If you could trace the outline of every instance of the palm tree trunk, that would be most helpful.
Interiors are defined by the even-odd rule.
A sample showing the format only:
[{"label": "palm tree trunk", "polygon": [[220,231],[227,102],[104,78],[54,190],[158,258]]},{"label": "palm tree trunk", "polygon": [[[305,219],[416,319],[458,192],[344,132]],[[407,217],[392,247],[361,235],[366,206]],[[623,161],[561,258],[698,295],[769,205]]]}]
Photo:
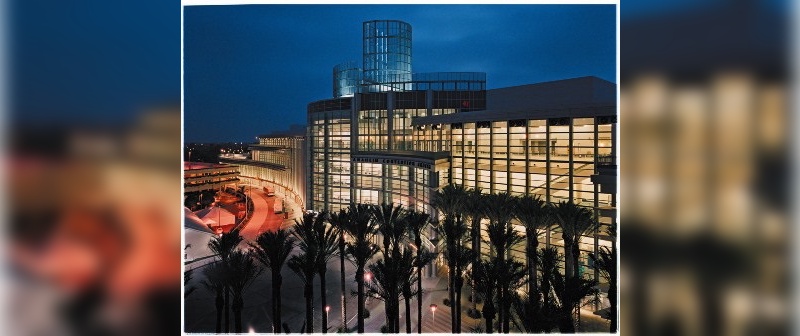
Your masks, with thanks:
[{"label": "palm tree trunk", "polygon": [[365,305],[364,298],[365,300],[364,291],[364,270],[363,265],[359,265],[356,272],[357,292],[358,308],[357,317],[358,315],[357,324],[357,333],[364,333],[364,313]]},{"label": "palm tree trunk", "polygon": [[325,273],[326,275],[326,269],[324,266],[319,269],[320,281],[321,308],[321,312],[325,312],[322,316],[322,322],[321,329],[323,334],[327,333],[328,323],[327,314],[325,311],[327,305],[326,288]]},{"label": "palm tree trunk", "polygon": [[340,257],[341,295],[341,326],[345,331],[347,328],[347,324],[346,301],[345,264],[345,255],[344,232],[342,235],[339,246]]},{"label": "palm tree trunk", "polygon": [[[506,313],[504,309],[506,307],[503,303],[505,299],[505,294],[506,284],[505,277],[501,275],[497,284],[497,289],[498,297],[497,301],[498,305],[498,321],[499,325],[498,328],[498,332],[502,333],[504,329],[503,326],[504,318]],[[500,265],[505,265],[505,249],[501,247],[498,250],[497,258]],[[505,267],[501,267],[501,269],[505,270]]]},{"label": "palm tree trunk", "polygon": [[453,307],[455,311],[456,323],[456,329],[454,333],[460,334],[461,330],[461,292],[463,285],[463,280],[460,276],[460,272],[458,272],[459,276],[455,280],[455,300],[453,303]]},{"label": "palm tree trunk", "polygon": [[[422,269],[421,265],[418,265],[417,274],[418,274],[417,283],[418,290],[417,297],[417,303],[418,307],[417,312],[417,326],[418,334],[422,334],[422,294],[423,296],[422,287]],[[420,256],[419,254],[419,250],[417,250],[417,255],[418,261]],[[417,241],[417,246],[421,246],[421,242]]]},{"label": "palm tree trunk", "polygon": [[450,305],[451,309],[450,308],[451,322],[451,332],[456,333],[457,323],[456,319],[455,308],[455,273],[453,265],[449,265],[448,276],[449,290],[448,292]]},{"label": "palm tree trunk", "polygon": [[405,315],[406,333],[409,334],[411,333],[411,309],[410,304],[411,286],[410,282],[406,282],[404,286],[404,291]]},{"label": "palm tree trunk", "polygon": [[217,334],[222,333],[222,315],[224,307],[224,300],[223,296],[222,289],[218,289],[216,292],[216,298],[215,302],[216,308],[216,324],[215,329]]},{"label": "palm tree trunk", "polygon": [[495,311],[492,286],[490,284],[487,289],[487,295],[484,300],[483,315],[486,320],[486,333],[491,334],[493,333],[493,320],[495,316]]},{"label": "palm tree trunk", "polygon": [[528,275],[529,279],[528,284],[528,295],[535,304],[534,309],[538,306],[539,301],[537,267],[538,261],[537,259],[538,239],[534,231],[527,234],[527,240],[526,253],[528,265]]},{"label": "palm tree trunk", "polygon": [[225,292],[225,303],[224,307],[225,323],[225,331],[223,332],[227,333],[230,332],[230,314],[229,316],[230,311],[229,308],[231,303],[230,300],[229,294],[229,289],[226,285]]},{"label": "palm tree trunk", "polygon": [[313,277],[310,277],[305,285],[305,289],[304,291],[306,302],[306,333],[314,333],[313,310]]},{"label": "palm tree trunk", "polygon": [[273,276],[272,292],[273,296],[273,332],[277,334],[281,332],[282,325],[281,321],[282,299],[281,293],[282,279],[282,275],[280,274],[280,270],[273,270],[272,274]]},{"label": "palm tree trunk", "polygon": [[[472,248],[475,254],[475,257],[472,263],[472,269],[474,270],[477,268],[481,258],[480,247],[480,217],[472,218]],[[474,282],[471,286],[472,309],[477,312],[477,302]]]},{"label": "palm tree trunk", "polygon": [[[503,324],[503,333],[504,333],[508,334],[510,330],[510,302],[511,300],[507,298],[502,304],[504,305],[504,312],[505,312]],[[508,287],[506,290],[506,297],[508,297]]]},{"label": "palm tree trunk", "polygon": [[234,316],[234,333],[242,333],[242,319],[243,299],[238,295],[234,295],[233,304],[232,308]]}]

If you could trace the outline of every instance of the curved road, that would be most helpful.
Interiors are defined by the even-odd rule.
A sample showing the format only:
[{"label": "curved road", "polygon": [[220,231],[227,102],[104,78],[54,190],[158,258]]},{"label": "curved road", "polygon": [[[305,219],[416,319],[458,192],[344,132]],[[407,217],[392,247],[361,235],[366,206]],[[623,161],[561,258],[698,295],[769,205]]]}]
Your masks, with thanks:
[{"label": "curved road", "polygon": [[275,196],[269,197],[259,188],[248,188],[246,193],[252,200],[254,207],[253,214],[250,220],[246,223],[242,229],[241,234],[246,241],[254,241],[257,236],[264,231],[275,230],[281,227],[284,221],[283,214],[275,214],[273,206],[275,202],[281,200]]}]

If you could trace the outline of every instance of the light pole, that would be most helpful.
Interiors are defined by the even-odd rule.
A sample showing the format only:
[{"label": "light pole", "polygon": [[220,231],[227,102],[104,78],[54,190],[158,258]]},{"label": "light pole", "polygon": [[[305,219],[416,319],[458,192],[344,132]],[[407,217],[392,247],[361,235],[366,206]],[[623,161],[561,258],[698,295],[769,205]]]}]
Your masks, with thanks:
[{"label": "light pole", "polygon": [[329,312],[331,308],[330,306],[325,306],[326,320],[326,325],[324,327],[325,329],[323,330],[327,330],[328,329],[328,325],[327,324],[329,320]]},{"label": "light pole", "polygon": [[[364,279],[367,283],[371,281],[372,276],[371,272],[368,272],[364,274]],[[372,301],[371,300],[372,295],[367,295],[366,304],[368,304]]]},{"label": "light pole", "polygon": [[432,324],[435,325],[435,312],[437,308],[437,305],[435,304],[431,304],[430,307],[430,309],[432,313]]}]

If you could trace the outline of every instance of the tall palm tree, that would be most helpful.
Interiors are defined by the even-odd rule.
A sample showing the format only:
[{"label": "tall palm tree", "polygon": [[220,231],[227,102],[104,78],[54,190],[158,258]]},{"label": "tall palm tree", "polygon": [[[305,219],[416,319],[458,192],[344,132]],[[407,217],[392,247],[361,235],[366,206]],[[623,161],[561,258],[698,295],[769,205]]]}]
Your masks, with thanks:
[{"label": "tall palm tree", "polygon": [[[501,193],[487,195],[486,206],[486,212],[487,216],[490,220],[490,224],[487,228],[487,233],[495,254],[496,262],[502,265],[507,259],[507,255],[512,246],[520,242],[522,238],[511,226],[511,221],[514,215],[514,211],[516,207],[516,203],[513,196],[508,193]],[[507,313],[509,300],[505,300],[509,289],[506,282],[502,281],[498,283],[497,294],[499,304],[498,315],[498,321],[500,322],[502,332],[508,332],[509,327],[510,317]]]},{"label": "tall palm tree", "polygon": [[373,207],[373,218],[382,236],[382,252],[385,254],[399,252],[399,247],[406,231],[403,220],[404,212],[401,205],[394,206],[391,202],[388,204],[384,203],[380,205]]},{"label": "tall palm tree", "polygon": [[287,230],[280,229],[275,231],[268,231],[261,234],[256,238],[255,244],[250,244],[254,249],[255,257],[267,267],[271,269],[272,303],[272,310],[273,332],[279,334],[282,326],[281,319],[282,300],[281,295],[282,278],[281,271],[288,257],[294,248],[295,240]]},{"label": "tall palm tree", "polygon": [[356,273],[358,309],[357,329],[358,333],[364,333],[364,325],[365,295],[364,278],[366,263],[374,256],[378,249],[372,242],[377,229],[373,220],[370,206],[362,204],[351,204],[348,209],[348,222],[346,226],[346,231],[350,237],[350,241],[346,247],[346,251],[350,260],[356,267]]},{"label": "tall palm tree", "polygon": [[515,312],[516,325],[525,333],[550,333],[558,326],[560,310],[559,305],[559,301],[556,295],[551,295],[553,286],[555,284],[563,282],[563,278],[559,272],[559,263],[560,257],[556,249],[552,248],[543,248],[537,251],[537,259],[541,261],[537,264],[542,275],[539,279],[542,285],[538,287],[541,294],[541,299],[531,297],[530,294],[525,294],[518,297],[513,297],[513,312]]},{"label": "tall palm tree", "polygon": [[[470,235],[472,242],[472,249],[474,252],[474,259],[472,262],[472,267],[476,267],[480,261],[481,243],[481,222],[483,218],[486,218],[486,195],[484,195],[479,187],[471,188],[467,191],[465,199],[464,213],[468,218],[470,222]],[[477,300],[475,300],[475,294],[474,283],[471,291],[472,293],[473,301],[472,310],[477,311]]]},{"label": "tall palm tree", "polygon": [[409,211],[405,217],[406,225],[410,234],[414,240],[416,254],[415,263],[417,270],[417,327],[418,333],[422,334],[422,273],[423,267],[435,258],[435,254],[428,252],[423,246],[424,231],[428,227],[429,223],[430,215],[423,212]]},{"label": "tall palm tree", "polygon": [[[379,206],[373,206],[373,219],[382,237],[382,247],[381,252],[384,257],[392,256],[392,260],[397,259],[401,252],[400,248],[407,239],[406,235],[407,231],[406,227],[406,223],[404,219],[405,213],[402,206],[384,203]],[[399,308],[391,313],[397,314],[393,320],[398,326],[392,326],[392,330],[399,331]],[[396,303],[392,300],[391,304]],[[400,287],[401,291],[404,288]]]},{"label": "tall palm tree", "polygon": [[324,222],[324,214],[319,215],[311,213],[307,213],[303,215],[302,221],[298,220],[292,230],[292,233],[297,239],[301,254],[292,256],[287,263],[290,269],[295,272],[304,284],[304,295],[306,302],[306,330],[309,334],[314,332],[313,317],[313,280],[318,271],[320,248],[317,233],[315,227]]},{"label": "tall palm tree", "polygon": [[262,270],[255,262],[251,252],[245,252],[238,250],[229,255],[228,266],[228,283],[233,296],[232,312],[234,313],[235,325],[234,333],[242,333],[242,311],[244,306],[243,295],[244,290],[249,287]]},{"label": "tall palm tree", "polygon": [[[580,299],[577,295],[581,287],[581,281],[579,281],[579,241],[582,236],[587,235],[593,232],[596,225],[592,213],[589,209],[575,205],[573,202],[562,201],[555,206],[554,211],[554,215],[556,220],[562,231],[562,237],[564,241],[565,265],[565,279],[567,295],[562,305],[565,311],[568,310],[572,311],[576,309]],[[564,317],[573,325],[572,329],[574,332],[574,319],[571,314]],[[566,320],[561,324],[569,331]]]},{"label": "tall palm tree", "polygon": [[334,212],[329,215],[329,223],[336,229],[339,236],[338,243],[338,254],[340,258],[340,284],[341,298],[340,302],[341,306],[341,330],[347,330],[346,296],[345,263],[346,251],[345,253],[346,241],[345,237],[346,233],[346,226],[349,221],[349,213],[346,208],[340,210],[338,213]]},{"label": "tall palm tree", "polygon": [[510,329],[511,314],[511,306],[517,295],[515,289],[523,286],[526,274],[525,265],[521,262],[514,260],[506,260],[505,262],[498,264],[499,268],[498,273],[498,282],[501,288],[505,288],[505,296],[499,305],[504,313],[505,322],[503,320],[503,333],[509,333]]},{"label": "tall palm tree", "polygon": [[484,303],[482,311],[482,314],[486,322],[485,332],[489,334],[493,333],[494,319],[496,315],[495,297],[494,292],[496,288],[499,274],[497,264],[488,260],[480,260],[480,262],[467,273],[470,280],[474,285],[476,290],[483,298]]},{"label": "tall palm tree", "polygon": [[[210,250],[220,258],[223,264],[227,264],[229,255],[234,251],[243,240],[238,229],[234,229],[228,233],[223,233],[209,241],[208,246]],[[226,286],[224,293],[224,306],[225,328],[225,332],[230,332],[230,313],[229,308],[231,303],[230,300],[230,288]]]},{"label": "tall palm tree", "polygon": [[441,189],[436,191],[432,196],[432,205],[439,213],[439,217],[453,216],[457,213],[461,214],[464,210],[467,191],[464,186],[455,184],[448,184]]},{"label": "tall palm tree", "polygon": [[537,254],[538,248],[538,240],[544,229],[552,225],[551,209],[546,202],[542,200],[537,196],[526,195],[517,199],[518,204],[514,213],[515,217],[525,227],[526,245],[526,253],[528,277],[528,299],[534,304],[530,310],[536,311],[539,300],[537,272],[538,266]]},{"label": "tall palm tree", "polygon": [[[326,225],[324,220],[327,218],[326,212],[323,212],[319,214],[314,222],[314,227],[316,242],[318,250],[317,261],[317,271],[320,277],[321,311],[325,310],[327,306],[326,274],[327,268],[327,264],[334,255],[339,244],[339,234],[335,228],[330,225]],[[327,314],[322,314],[322,333],[327,333],[328,323]]]},{"label": "tall palm tree", "polygon": [[226,278],[228,274],[224,264],[219,262],[212,263],[203,268],[203,272],[205,279],[203,283],[205,287],[212,291],[216,294],[215,298],[216,316],[216,323],[215,332],[218,334],[222,332],[222,314],[225,307],[224,294],[227,282]]},{"label": "tall palm tree", "polygon": [[543,319],[551,322],[549,323],[542,323],[543,327],[542,332],[548,332],[556,327],[558,308],[561,304],[553,288],[559,283],[563,282],[563,276],[559,273],[560,261],[562,258],[555,247],[540,248],[537,254],[539,259],[538,269],[541,274],[540,283],[540,292],[542,295],[540,315],[536,317],[542,320],[542,317],[551,317],[548,319]]},{"label": "tall palm tree", "polygon": [[595,267],[603,278],[607,281],[609,286],[608,293],[608,297],[610,305],[609,310],[610,327],[609,332],[614,334],[617,329],[617,301],[616,297],[617,293],[617,265],[616,236],[616,227],[613,225],[607,229],[607,232],[612,239],[612,247],[610,248],[603,246],[594,254],[590,255],[593,261]]},{"label": "tall palm tree", "polygon": [[288,267],[300,278],[304,285],[304,295],[306,306],[306,315],[305,328],[308,333],[314,333],[313,316],[313,280],[316,273],[316,265],[317,259],[315,251],[304,251],[300,254],[291,256],[287,263]]},{"label": "tall palm tree", "polygon": [[367,292],[385,302],[386,311],[387,327],[390,333],[399,333],[399,304],[402,288],[404,288],[406,283],[413,282],[415,276],[413,271],[414,263],[413,253],[409,249],[405,249],[395,254],[384,255],[382,259],[369,266],[369,268],[373,275],[374,281],[366,284]]},{"label": "tall palm tree", "polygon": [[472,251],[465,246],[467,235],[467,227],[461,215],[457,213],[455,216],[446,215],[443,221],[435,227],[438,234],[443,238],[445,258],[448,264],[449,299],[452,305],[451,314],[452,322],[451,320],[452,333],[460,333],[461,303],[461,289],[463,286],[463,273],[465,266],[472,261]]}]

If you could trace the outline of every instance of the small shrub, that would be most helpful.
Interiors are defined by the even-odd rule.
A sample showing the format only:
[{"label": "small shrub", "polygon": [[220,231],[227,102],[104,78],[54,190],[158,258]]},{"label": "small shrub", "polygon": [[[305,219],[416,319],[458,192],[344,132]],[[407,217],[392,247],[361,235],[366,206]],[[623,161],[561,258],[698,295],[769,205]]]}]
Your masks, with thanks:
[{"label": "small shrub", "polygon": [[471,308],[467,309],[467,315],[472,318],[475,319],[480,319],[482,314],[476,309]]},{"label": "small shrub", "polygon": [[365,319],[370,317],[370,311],[366,308],[365,307],[362,313],[362,314]]},{"label": "small shrub", "polygon": [[451,307],[451,303],[449,299],[450,298],[445,298],[443,301],[443,303],[444,305],[449,307],[450,305]]},{"label": "small shrub", "polygon": [[383,333],[389,333],[389,328],[385,325],[384,325],[380,327],[380,332]]}]

